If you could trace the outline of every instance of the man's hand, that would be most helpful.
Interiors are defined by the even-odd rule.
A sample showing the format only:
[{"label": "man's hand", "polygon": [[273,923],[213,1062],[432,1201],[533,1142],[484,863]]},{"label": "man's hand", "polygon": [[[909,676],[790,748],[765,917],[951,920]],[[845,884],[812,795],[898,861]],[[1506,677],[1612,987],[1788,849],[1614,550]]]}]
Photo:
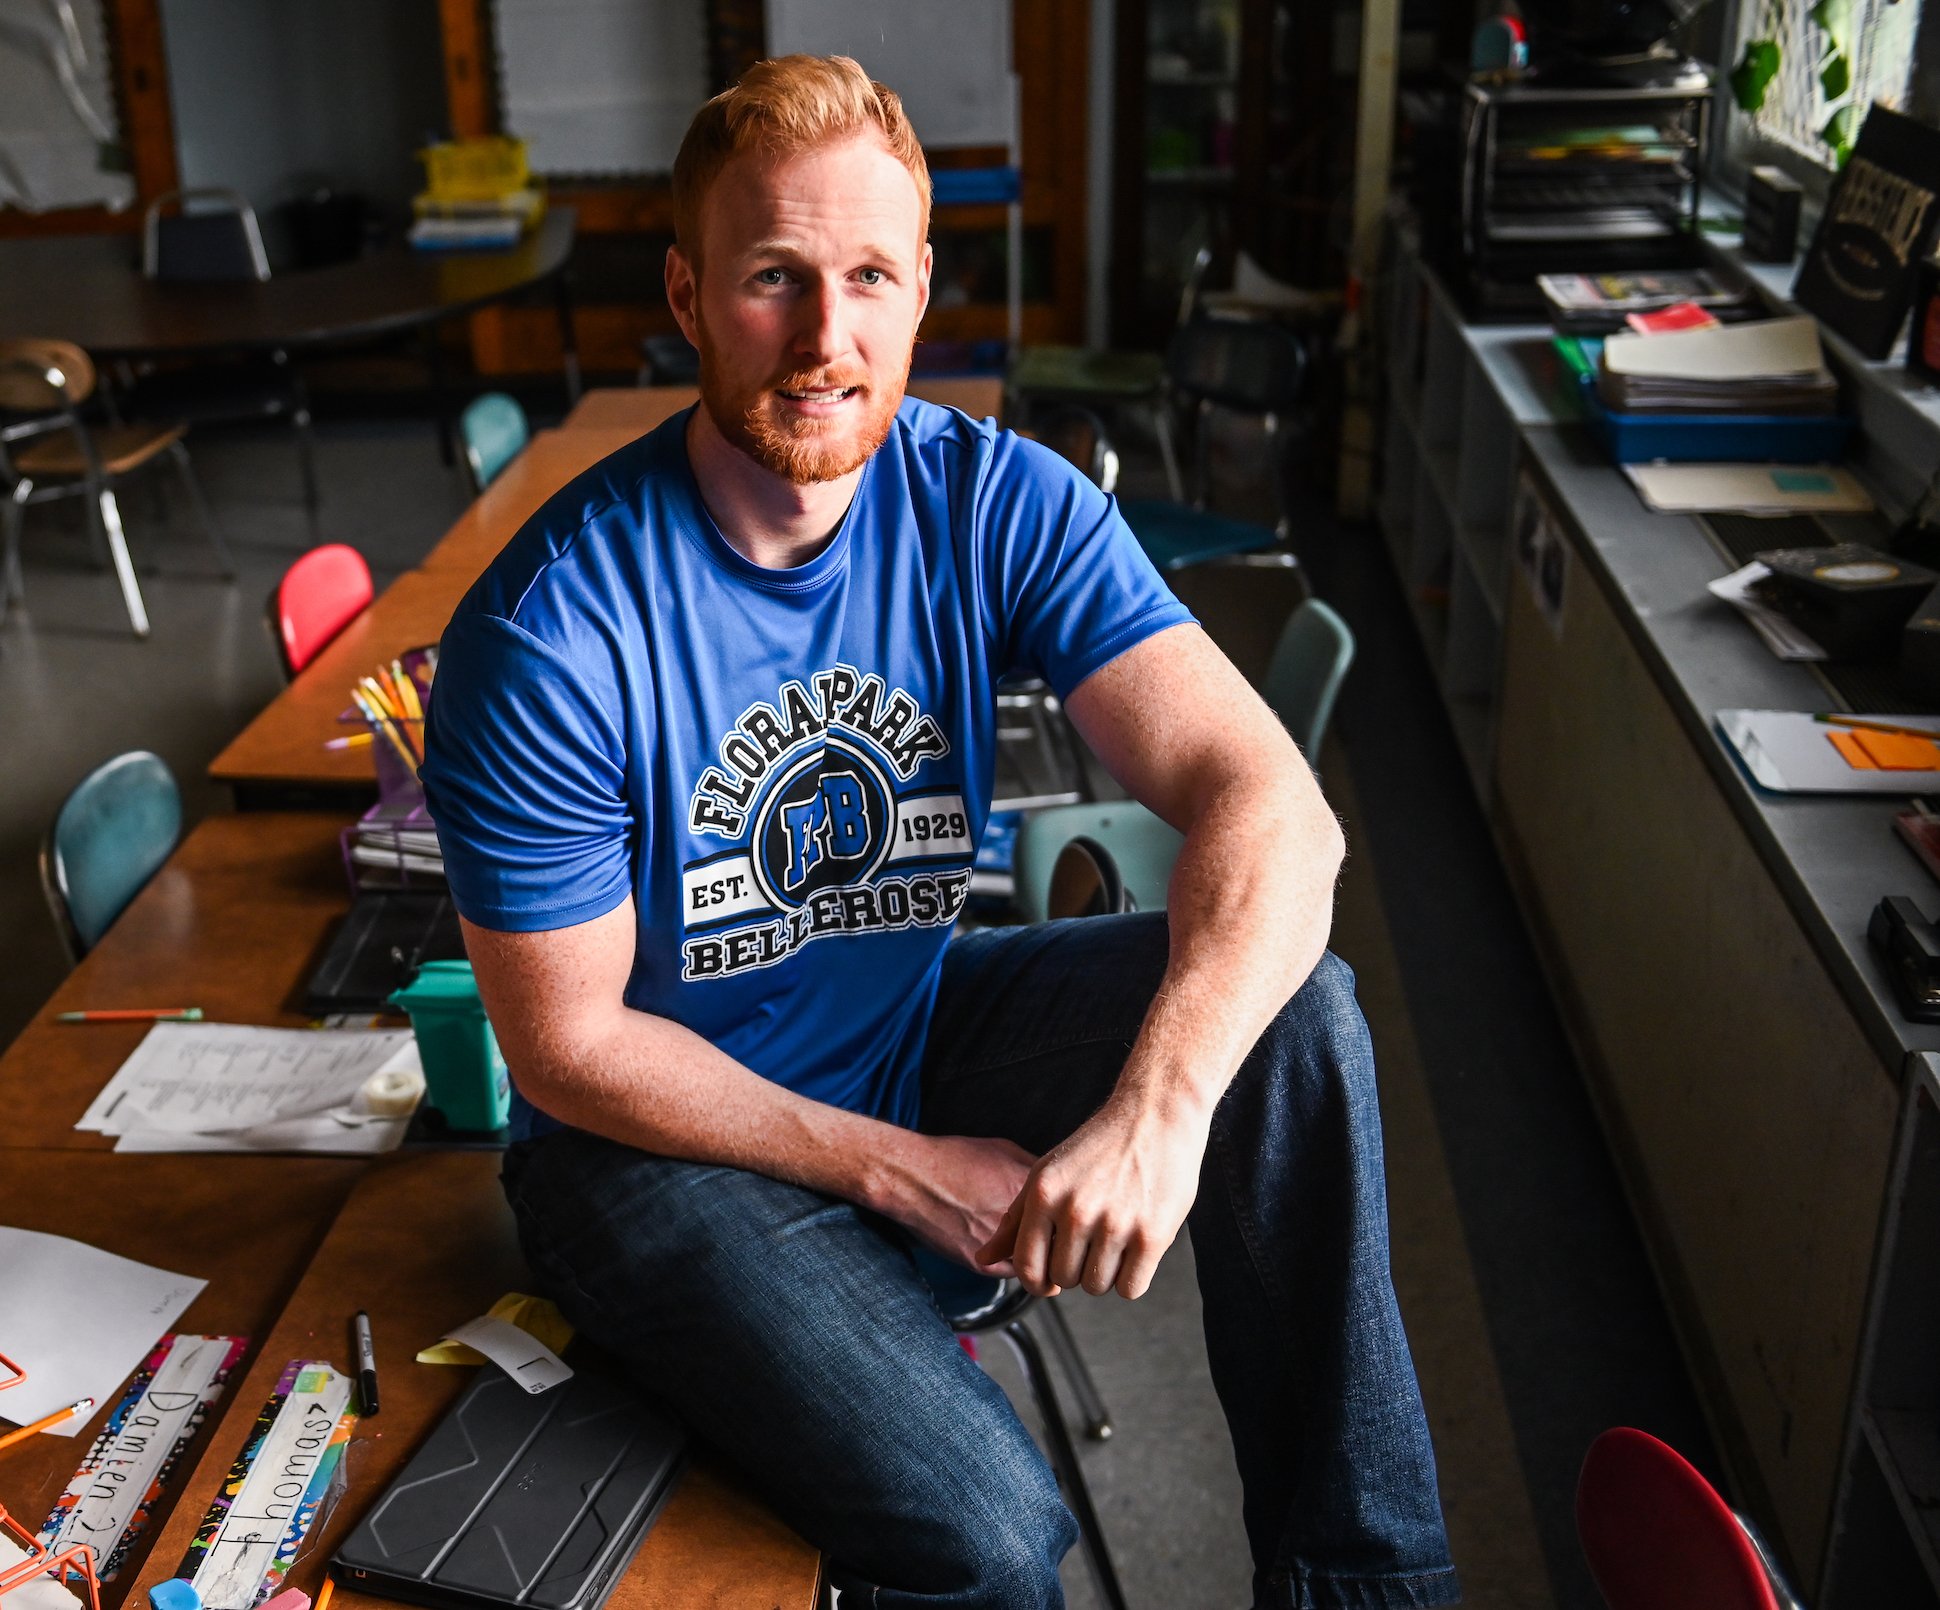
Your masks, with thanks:
[{"label": "man's hand", "polygon": [[1115,1287],[1128,1300],[1143,1295],[1195,1199],[1208,1128],[1196,1120],[1161,1116],[1145,1105],[1116,1096],[1066,1140],[1039,1161],[994,1234],[975,1256],[980,1268],[1014,1274],[1034,1295],[1054,1296],[1065,1287],[1081,1285],[1089,1294],[1102,1295]]},{"label": "man's hand", "polygon": [[873,1204],[932,1248],[960,1264],[1005,1277],[1013,1272],[1007,1259],[992,1263],[979,1255],[996,1234],[1007,1210],[1020,1194],[1034,1164],[1031,1154],[1008,1140],[957,1136],[925,1137],[911,1135],[907,1139],[918,1143],[911,1165],[895,1169],[895,1184]]}]

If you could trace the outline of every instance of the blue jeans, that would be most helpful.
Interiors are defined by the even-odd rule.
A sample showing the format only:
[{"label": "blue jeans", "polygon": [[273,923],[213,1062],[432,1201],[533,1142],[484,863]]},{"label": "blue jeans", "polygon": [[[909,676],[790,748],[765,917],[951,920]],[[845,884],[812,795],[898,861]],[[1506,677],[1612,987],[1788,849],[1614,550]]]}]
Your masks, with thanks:
[{"label": "blue jeans", "polygon": [[[1062,1605],[1057,1566],[1076,1534],[1048,1466],[1000,1391],[961,1350],[916,1269],[901,1231],[853,1205],[753,1173],[662,1158],[568,1129],[513,1147],[504,1176],[528,1260],[585,1335],[625,1360],[841,1571],[877,1585],[880,1610],[939,1607],[1039,1610]],[[1262,1036],[1216,1109],[1190,1223],[1213,1380],[1234,1437],[1258,1607],[1436,1606],[1456,1601],[1425,1419],[1389,1276],[1380,1130],[1371,1051],[1348,967],[1329,955]],[[1069,1135],[1108,1096],[1167,963],[1166,917],[1149,913],[978,931],[950,944],[921,1075],[925,1132],[1006,1137],[1039,1154]]]}]

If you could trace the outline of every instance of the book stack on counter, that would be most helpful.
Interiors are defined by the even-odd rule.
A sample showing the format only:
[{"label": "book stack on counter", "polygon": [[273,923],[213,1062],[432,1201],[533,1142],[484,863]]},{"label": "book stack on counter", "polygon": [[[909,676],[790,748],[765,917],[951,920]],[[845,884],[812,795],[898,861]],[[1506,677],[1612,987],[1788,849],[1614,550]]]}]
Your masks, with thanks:
[{"label": "book stack on counter", "polygon": [[1816,320],[1802,316],[1657,334],[1617,333],[1603,343],[1596,376],[1597,393],[1605,406],[1616,411],[1647,414],[1832,415],[1837,411],[1838,386],[1824,359]]}]

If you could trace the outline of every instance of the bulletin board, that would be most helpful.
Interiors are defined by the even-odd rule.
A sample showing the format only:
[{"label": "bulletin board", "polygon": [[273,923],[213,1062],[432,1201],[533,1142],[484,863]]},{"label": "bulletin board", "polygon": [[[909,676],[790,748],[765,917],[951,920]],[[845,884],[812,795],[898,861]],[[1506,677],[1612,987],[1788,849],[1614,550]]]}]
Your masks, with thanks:
[{"label": "bulletin board", "polygon": [[0,0],[0,204],[35,213],[87,207],[127,208],[135,199],[136,187],[119,152],[121,136],[102,0]]}]

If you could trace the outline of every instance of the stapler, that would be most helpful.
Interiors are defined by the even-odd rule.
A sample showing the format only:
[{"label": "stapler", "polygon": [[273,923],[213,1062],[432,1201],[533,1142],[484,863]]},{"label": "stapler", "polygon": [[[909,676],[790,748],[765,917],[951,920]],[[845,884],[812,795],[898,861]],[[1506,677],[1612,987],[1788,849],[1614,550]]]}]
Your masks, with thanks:
[{"label": "stapler", "polygon": [[1888,897],[1881,900],[1869,921],[1869,937],[1884,963],[1903,1014],[1916,1022],[1940,1022],[1940,933],[1909,897]]}]

